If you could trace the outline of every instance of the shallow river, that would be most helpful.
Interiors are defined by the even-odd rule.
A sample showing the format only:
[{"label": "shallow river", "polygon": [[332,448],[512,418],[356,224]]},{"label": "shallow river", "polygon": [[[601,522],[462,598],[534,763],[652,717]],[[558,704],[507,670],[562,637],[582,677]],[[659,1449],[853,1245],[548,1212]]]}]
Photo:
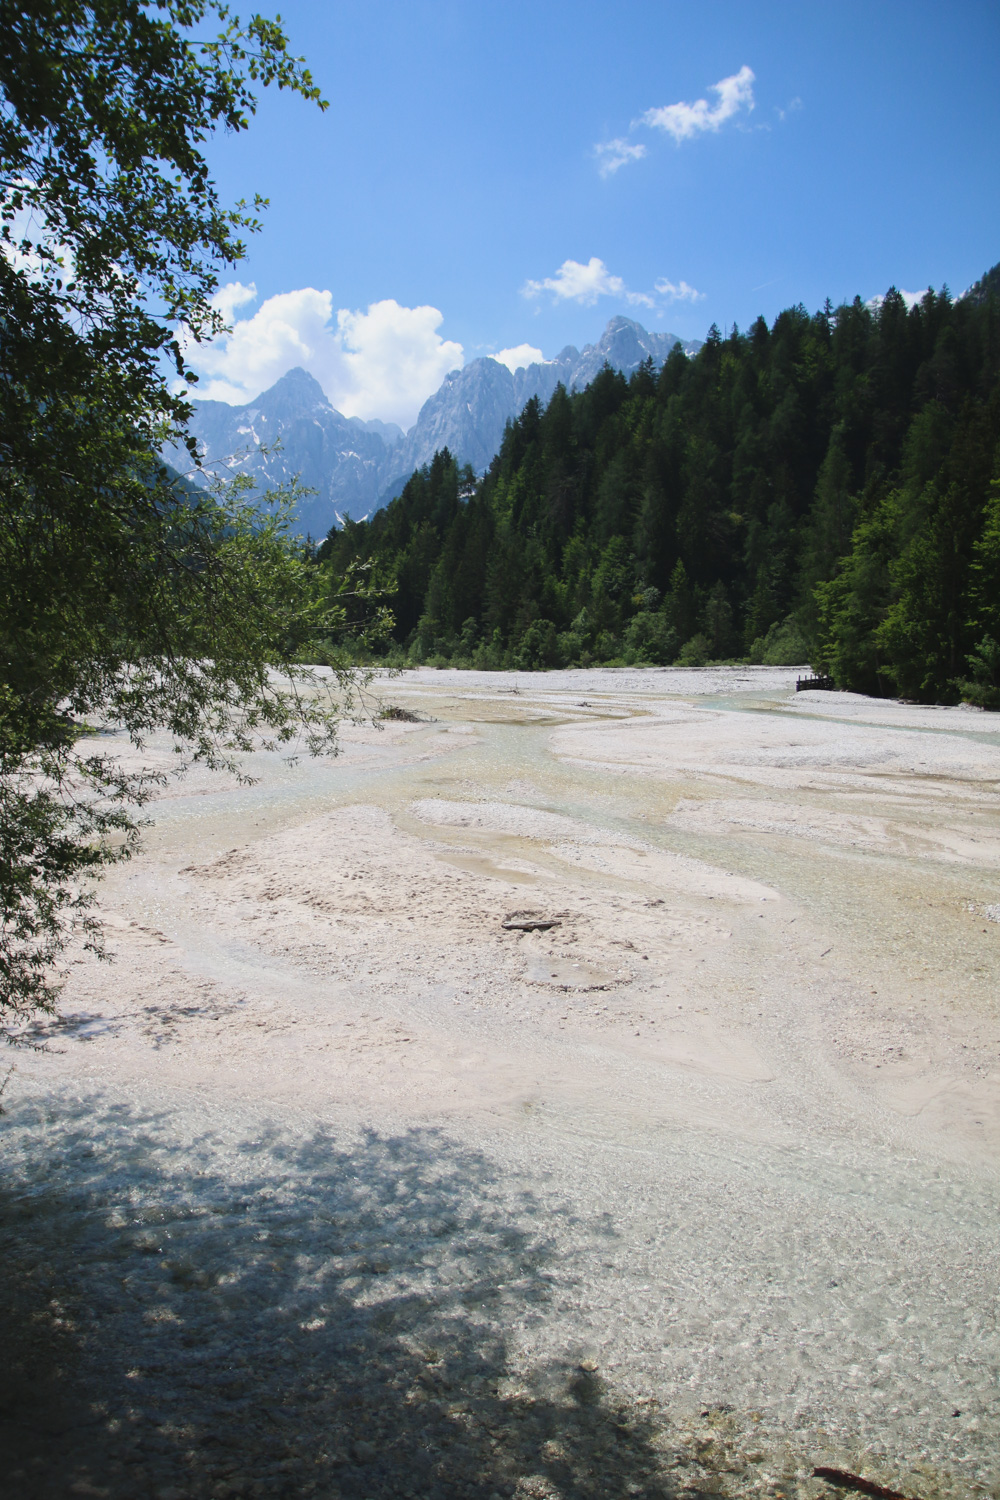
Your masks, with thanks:
[{"label": "shallow river", "polygon": [[157,799],[141,856],[107,880],[102,897],[113,964],[73,953],[59,1021],[38,1028],[7,1085],[0,1125],[9,1353],[0,1377],[8,1495],[223,1496],[837,1494],[812,1468],[850,1470],[911,1496],[1000,1494],[998,1160],[1000,1145],[1000,737],[990,716],[794,690],[794,670],[409,675],[381,689],[416,719],[345,731],[342,758],[316,762],[250,757],[251,787],[195,771]]}]

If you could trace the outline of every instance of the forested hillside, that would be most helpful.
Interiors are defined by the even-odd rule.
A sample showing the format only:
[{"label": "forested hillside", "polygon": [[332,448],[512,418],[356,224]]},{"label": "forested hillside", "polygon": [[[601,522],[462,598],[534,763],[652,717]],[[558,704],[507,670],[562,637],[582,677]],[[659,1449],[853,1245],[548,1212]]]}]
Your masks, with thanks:
[{"label": "forested hillside", "polygon": [[965,298],[930,292],[911,310],[895,290],[875,307],[859,301],[810,316],[801,305],[723,338],[715,328],[694,358],[675,348],[658,375],[647,365],[627,379],[607,368],[577,395],[558,388],[545,410],[534,399],[508,428],[501,450],[480,482],[443,452],[412,476],[400,497],[371,520],[330,533],[318,555],[335,578],[352,562],[369,562],[373,580],[388,592],[396,627],[384,648],[390,659],[524,668],[596,663],[809,662],[847,688],[932,701],[970,700],[1000,708],[1000,273],[995,267]]}]

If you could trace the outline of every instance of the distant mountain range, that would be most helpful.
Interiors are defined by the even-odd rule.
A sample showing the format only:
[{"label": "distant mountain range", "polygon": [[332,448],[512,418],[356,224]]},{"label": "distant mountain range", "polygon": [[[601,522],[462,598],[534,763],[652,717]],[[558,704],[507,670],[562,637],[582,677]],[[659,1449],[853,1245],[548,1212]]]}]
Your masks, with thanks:
[{"label": "distant mountain range", "polygon": [[[491,357],[478,358],[447,375],[438,391],[425,402],[413,427],[405,434],[394,424],[345,417],[332,407],[318,382],[302,368],[292,369],[253,402],[239,407],[216,401],[194,401],[190,427],[208,471],[247,472],[269,487],[289,482],[294,476],[315,493],[299,503],[296,514],[301,532],[319,539],[348,516],[360,520],[398,494],[409,475],[446,446],[457,459],[483,473],[499,448],[507,422],[517,415],[533,395],[546,404],[561,381],[570,391],[587,386],[606,363],[628,376],[648,357],[659,367],[678,343],[691,355],[701,347],[700,341],[685,343],[675,335],[650,333],[637,323],[618,316],[609,322],[599,342],[580,351],[569,345],[554,359],[512,371]],[[191,469],[183,451],[164,455],[181,470]]]}]

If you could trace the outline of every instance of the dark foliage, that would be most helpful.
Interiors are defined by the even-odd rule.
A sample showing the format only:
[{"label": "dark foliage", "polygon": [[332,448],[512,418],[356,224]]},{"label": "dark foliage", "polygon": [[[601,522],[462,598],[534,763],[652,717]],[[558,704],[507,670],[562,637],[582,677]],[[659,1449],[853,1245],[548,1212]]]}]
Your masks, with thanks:
[{"label": "dark foliage", "polygon": [[1000,429],[1000,302],[993,270],[962,300],[931,291],[911,309],[894,289],[874,308],[859,301],[810,316],[801,305],[723,338],[715,328],[696,358],[675,350],[658,373],[648,364],[627,380],[607,367],[582,393],[558,390],[545,410],[529,401],[479,484],[445,452],[411,478],[400,497],[370,520],[331,533],[318,554],[334,577],[361,561],[394,597],[394,659],[529,668],[597,662],[693,664],[732,657],[787,665],[808,660],[847,687],[924,699],[1000,703],[1000,506],[996,491]]},{"label": "dark foliage", "polygon": [[321,613],[314,605],[315,576],[289,532],[288,501],[275,500],[266,516],[250,506],[242,482],[216,494],[183,484],[159,462],[164,444],[184,442],[188,402],[171,391],[168,368],[188,379],[184,348],[219,331],[223,321],[212,300],[220,271],[244,254],[240,235],[257,227],[251,209],[222,205],[202,153],[213,131],[242,131],[254,111],[257,86],[273,84],[322,105],[317,89],[276,23],[254,15],[244,27],[220,0],[0,0],[0,1035],[14,1035],[33,1009],[52,1006],[58,981],[52,966],[74,924],[98,947],[99,931],[87,915],[93,874],[134,848],[139,828],[134,815],[156,778],[127,772],[86,731],[107,722],[125,729],[137,747],[156,730],[169,732],[177,747],[218,766],[263,740],[331,748],[338,708],[293,666]]}]

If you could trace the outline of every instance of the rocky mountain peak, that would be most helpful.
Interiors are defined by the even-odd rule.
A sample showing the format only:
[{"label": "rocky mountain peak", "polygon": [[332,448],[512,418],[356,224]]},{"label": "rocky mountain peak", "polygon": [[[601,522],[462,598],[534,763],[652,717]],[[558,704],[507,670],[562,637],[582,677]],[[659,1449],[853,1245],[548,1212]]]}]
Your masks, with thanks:
[{"label": "rocky mountain peak", "polygon": [[[582,350],[567,345],[556,358],[512,371],[491,357],[482,357],[448,373],[437,391],[424,404],[413,427],[404,435],[395,424],[344,416],[331,405],[318,381],[301,367],[293,367],[252,403],[235,407],[219,401],[194,401],[191,428],[208,464],[255,474],[264,488],[297,480],[317,493],[300,501],[297,511],[302,530],[318,538],[348,515],[358,520],[397,494],[410,474],[446,446],[457,460],[483,473],[498,449],[506,426],[533,396],[546,405],[560,382],[570,389],[583,389],[607,363],[628,376],[649,357],[659,367],[680,339],[671,333],[650,333],[635,321],[621,316],[610,319],[598,343]],[[685,351],[693,354],[700,344],[686,344]]]},{"label": "rocky mountain peak", "polygon": [[319,382],[309,373],[301,367],[294,367],[288,371],[252,404],[265,411],[272,420],[285,421],[308,414],[318,409],[330,412],[334,411]]}]

